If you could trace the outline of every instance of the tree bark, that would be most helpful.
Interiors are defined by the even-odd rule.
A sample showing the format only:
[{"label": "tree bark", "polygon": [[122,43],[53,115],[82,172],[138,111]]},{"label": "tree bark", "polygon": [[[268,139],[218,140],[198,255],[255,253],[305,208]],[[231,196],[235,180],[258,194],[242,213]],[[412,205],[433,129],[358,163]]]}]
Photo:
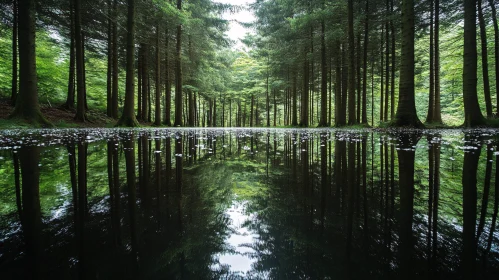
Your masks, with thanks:
[{"label": "tree bark", "polygon": [[321,115],[319,125],[319,127],[325,127],[328,125],[327,114],[327,74],[328,76],[327,67],[326,49],[325,36],[325,22],[326,21],[322,20],[321,25]]},{"label": "tree bark", "polygon": [[123,112],[121,117],[118,122],[118,126],[124,126],[135,127],[139,125],[137,120],[135,116],[134,83],[134,66],[135,58],[134,60],[135,50],[135,42],[134,38],[135,34],[135,0],[127,0],[128,6],[127,33],[127,41],[126,64],[126,79],[125,102]]},{"label": "tree bark", "polygon": [[367,74],[368,70],[367,63],[368,57],[369,35],[369,0],[366,0],[364,26],[364,37],[363,68],[363,78],[362,101],[362,118],[361,123],[368,125],[367,116]]},{"label": "tree bark", "polygon": [[164,124],[168,126],[172,126],[171,119],[171,89],[170,70],[169,49],[169,31],[170,30],[166,29],[165,34],[166,34],[165,39],[165,51],[166,49],[165,56],[165,117]]},{"label": "tree bark", "polygon": [[154,124],[158,126],[161,125],[161,87],[160,83],[161,79],[161,67],[160,46],[160,31],[159,24],[157,24],[156,29],[157,36],[156,41],[156,64],[155,97],[155,122]]},{"label": "tree bark", "polygon": [[434,84],[435,80],[434,69],[434,49],[435,51],[434,42],[434,0],[430,0],[430,35],[429,64],[429,99],[428,110],[426,119],[426,123],[430,123],[433,122],[434,116],[435,94],[434,95],[435,88]]},{"label": "tree bark", "polygon": [[494,30],[494,39],[495,61],[495,71],[496,91],[496,104],[497,114],[499,117],[499,29],[497,17],[497,9],[496,9],[494,0],[488,0],[489,5],[491,9],[493,26]]},{"label": "tree bark", "polygon": [[36,58],[35,35],[36,31],[35,26],[35,0],[26,0],[19,3],[19,71],[19,80],[20,86],[15,108],[9,118],[19,118],[36,125],[52,126],[41,114],[38,101]]},{"label": "tree bark", "polygon": [[74,1],[70,0],[70,38],[69,71],[68,86],[67,97],[66,102],[64,106],[68,109],[74,109],[75,97],[75,68],[76,64],[75,49],[75,37],[74,14]]},{"label": "tree bark", "polygon": [[107,84],[106,82],[107,88],[106,111],[108,117],[112,117],[112,22],[112,15],[111,0],[107,0],[107,21],[108,26],[107,35]]},{"label": "tree bark", "polygon": [[[177,38],[175,66],[176,73],[175,76],[175,117],[174,126],[183,126],[182,119],[182,71],[181,66],[182,38],[182,26],[180,23],[177,27]],[[177,0],[177,9],[182,11],[182,0]]]},{"label": "tree bark", "polygon": [[303,87],[301,99],[301,115],[300,126],[303,127],[308,127],[308,123],[309,103],[309,68],[308,53],[308,49],[309,48],[305,47],[304,55],[303,70]]},{"label": "tree bark", "polygon": [[75,16],[75,36],[76,54],[75,52],[76,60],[76,65],[77,97],[77,109],[76,113],[75,120],[83,122],[86,120],[85,99],[85,93],[84,60],[83,40],[81,24],[81,4],[80,0],[74,0]]},{"label": "tree bark", "polygon": [[118,0],[114,0],[113,5],[113,12],[112,17],[113,15],[112,26],[112,65],[113,63],[112,69],[113,73],[112,74],[112,117],[116,119],[118,118],[118,99],[119,95],[118,76],[119,71],[118,64],[118,33],[117,24],[118,8],[117,6]]},{"label": "tree bark", "polygon": [[348,59],[348,124],[353,125],[357,123],[356,117],[355,94],[355,46],[354,42],[353,5],[353,0],[348,0],[348,54],[349,52]]},{"label": "tree bark", "polygon": [[414,44],[415,34],[414,19],[414,0],[403,0],[401,8],[402,10],[402,35],[401,39],[402,45],[399,93],[399,101],[397,111],[394,122],[394,126],[399,126],[423,127],[417,115],[415,104],[414,63],[415,65]]},{"label": "tree bark", "polygon": [[13,18],[12,41],[12,83],[11,98],[11,102],[12,106],[15,106],[17,96],[18,88],[18,0],[13,0]]},{"label": "tree bark", "polygon": [[464,0],[464,37],[463,82],[463,91],[465,114],[464,127],[473,127],[485,124],[485,120],[480,110],[477,94],[477,53],[476,30],[476,0]]},{"label": "tree bark", "polygon": [[440,48],[439,37],[440,31],[439,33],[440,27],[440,0],[435,0],[435,12],[434,43],[434,86],[434,103],[433,122],[438,124],[442,123],[441,112],[440,75]]},{"label": "tree bark", "polygon": [[486,25],[485,20],[483,14],[482,0],[478,0],[478,14],[480,31],[481,51],[482,66],[483,82],[484,95],[485,99],[487,117],[490,118],[493,116],[492,109],[491,95],[490,88],[488,58],[488,52],[487,48],[488,46],[487,42]]}]

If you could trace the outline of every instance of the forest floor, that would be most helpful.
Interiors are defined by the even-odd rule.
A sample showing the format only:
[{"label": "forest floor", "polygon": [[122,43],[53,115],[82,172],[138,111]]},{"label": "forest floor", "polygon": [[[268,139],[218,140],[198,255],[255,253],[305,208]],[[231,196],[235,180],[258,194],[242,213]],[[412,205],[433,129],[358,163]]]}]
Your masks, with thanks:
[{"label": "forest floor", "polygon": [[[74,110],[69,110],[56,106],[41,105],[41,112],[56,128],[72,128],[113,127],[117,121],[108,117],[103,112],[91,110],[87,112],[88,121],[84,122],[78,122],[74,120],[75,112]],[[14,108],[10,105],[10,101],[5,99],[0,99],[0,129],[28,128],[32,127],[28,123],[24,123],[18,120],[9,120],[8,118]]]}]

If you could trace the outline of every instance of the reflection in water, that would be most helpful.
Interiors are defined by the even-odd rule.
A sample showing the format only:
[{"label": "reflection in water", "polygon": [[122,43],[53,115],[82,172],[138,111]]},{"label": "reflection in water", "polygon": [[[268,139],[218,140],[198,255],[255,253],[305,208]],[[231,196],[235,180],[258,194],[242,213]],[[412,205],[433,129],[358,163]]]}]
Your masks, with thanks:
[{"label": "reflection in water", "polygon": [[0,278],[5,279],[285,279],[370,279],[374,278],[393,279],[487,279],[499,274],[499,258],[497,224],[499,193],[498,134],[494,131],[443,131],[383,132],[326,130],[171,130],[6,131],[0,138]]}]

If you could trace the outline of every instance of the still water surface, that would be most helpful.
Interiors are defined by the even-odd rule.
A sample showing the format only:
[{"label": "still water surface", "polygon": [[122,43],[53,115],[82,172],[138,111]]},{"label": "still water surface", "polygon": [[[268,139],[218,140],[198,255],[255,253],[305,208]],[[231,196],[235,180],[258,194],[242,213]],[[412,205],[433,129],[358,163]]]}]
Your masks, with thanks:
[{"label": "still water surface", "polygon": [[0,131],[0,279],[403,279],[495,279],[499,272],[499,239],[497,220],[499,197],[499,132],[491,130],[449,131],[249,130],[204,130],[175,129],[153,130],[94,129],[90,130],[60,130]]}]

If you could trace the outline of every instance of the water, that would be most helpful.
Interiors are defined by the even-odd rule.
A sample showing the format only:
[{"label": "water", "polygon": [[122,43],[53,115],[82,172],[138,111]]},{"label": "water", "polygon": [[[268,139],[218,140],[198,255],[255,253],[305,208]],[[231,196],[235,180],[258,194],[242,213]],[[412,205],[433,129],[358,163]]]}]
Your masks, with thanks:
[{"label": "water", "polygon": [[499,132],[491,130],[447,131],[251,130],[191,130],[187,129],[155,130],[94,129],[90,130],[61,130],[1,131],[0,136],[0,279],[356,279],[487,279],[499,274],[499,239],[497,218],[499,174]]}]

